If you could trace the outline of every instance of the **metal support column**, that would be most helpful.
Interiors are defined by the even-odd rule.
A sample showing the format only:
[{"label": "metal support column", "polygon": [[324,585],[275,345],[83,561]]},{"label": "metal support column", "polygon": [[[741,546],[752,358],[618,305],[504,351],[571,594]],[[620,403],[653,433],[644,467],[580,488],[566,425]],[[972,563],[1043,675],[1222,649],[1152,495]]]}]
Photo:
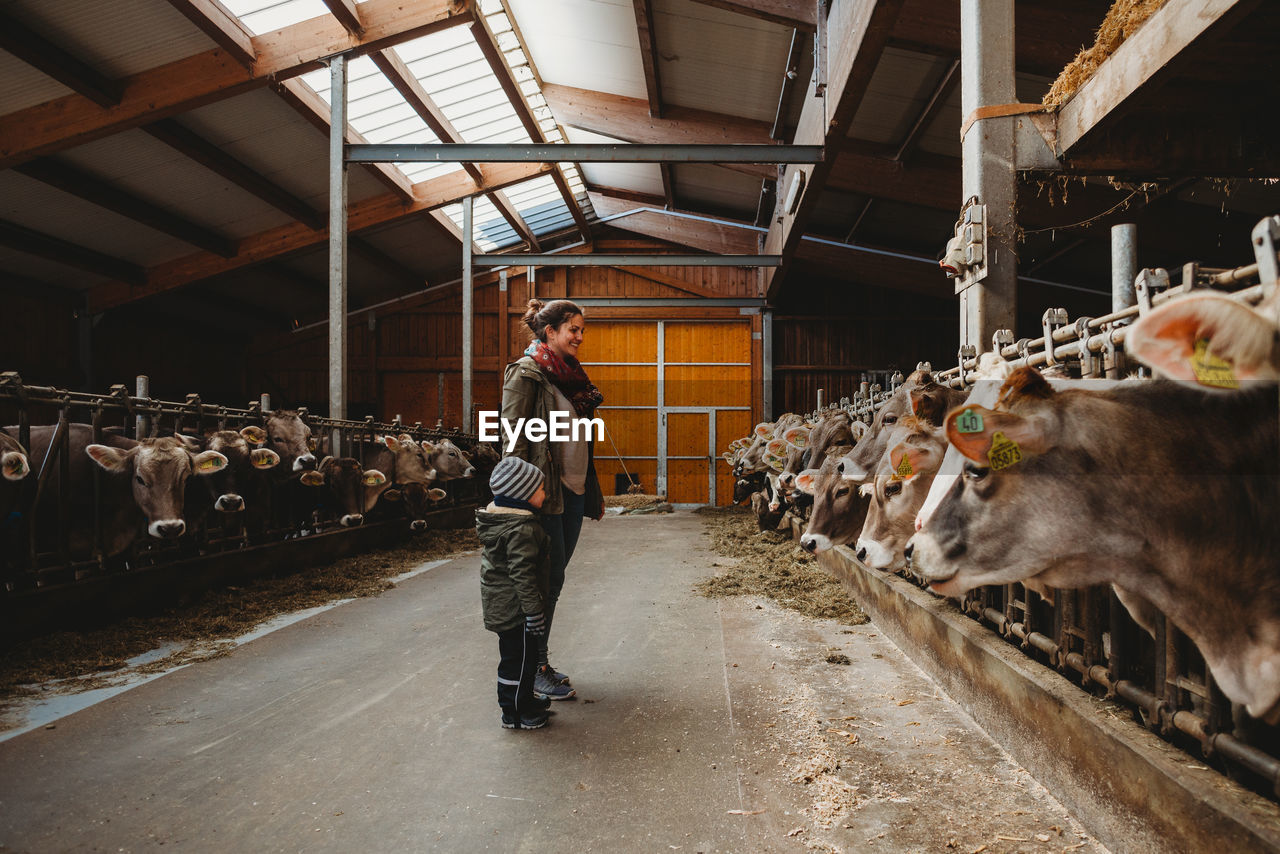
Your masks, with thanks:
[{"label": "metal support column", "polygon": [[1118,312],[1137,304],[1135,281],[1138,273],[1137,260],[1137,225],[1132,223],[1114,224],[1111,230],[1112,264],[1112,312]]},{"label": "metal support column", "polygon": [[763,413],[762,417],[764,421],[772,420],[774,407],[773,355],[773,319],[772,310],[765,308],[761,312],[762,374],[763,383],[762,400]]},{"label": "metal support column", "polygon": [[472,432],[472,402],[473,380],[472,374],[474,297],[472,263],[473,215],[474,197],[468,196],[462,201],[463,211],[462,240],[463,249],[462,288],[462,348],[461,361],[462,383],[462,428],[464,432]]},{"label": "metal support column", "polygon": [[[989,271],[985,279],[960,292],[960,343],[985,350],[997,329],[1015,327],[1017,271],[1015,248],[1016,219],[1015,120],[1012,116],[974,121],[962,141],[963,199],[975,196],[986,206],[988,243],[985,249]],[[968,117],[981,107],[1015,103],[1014,0],[961,0],[961,22],[962,115]]]},{"label": "metal support column", "polygon": [[[347,79],[346,56],[339,54],[330,59],[331,93],[330,160],[329,241],[329,418],[345,419],[347,415],[347,351],[346,330],[348,293],[347,288],[347,224],[348,170],[344,157],[345,131],[347,124]],[[342,454],[340,431],[333,429],[330,439],[329,454],[336,457]]]}]

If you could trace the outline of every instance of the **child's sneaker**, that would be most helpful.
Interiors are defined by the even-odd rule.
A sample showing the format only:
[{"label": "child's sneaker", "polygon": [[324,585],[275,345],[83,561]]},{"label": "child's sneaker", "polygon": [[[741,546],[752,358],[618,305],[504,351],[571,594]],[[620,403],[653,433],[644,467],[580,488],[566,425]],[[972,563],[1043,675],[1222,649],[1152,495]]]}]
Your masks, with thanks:
[{"label": "child's sneaker", "polygon": [[574,697],[576,693],[574,689],[568,685],[557,681],[554,676],[554,671],[545,665],[537,671],[533,688],[534,696],[539,699],[556,700],[566,700]]},{"label": "child's sneaker", "polygon": [[551,714],[545,710],[536,710],[522,714],[503,712],[501,722],[502,728],[513,729],[535,729],[547,726]]},{"label": "child's sneaker", "polygon": [[550,677],[557,683],[571,686],[570,678],[565,674],[559,671],[548,663],[547,666],[550,672]]}]

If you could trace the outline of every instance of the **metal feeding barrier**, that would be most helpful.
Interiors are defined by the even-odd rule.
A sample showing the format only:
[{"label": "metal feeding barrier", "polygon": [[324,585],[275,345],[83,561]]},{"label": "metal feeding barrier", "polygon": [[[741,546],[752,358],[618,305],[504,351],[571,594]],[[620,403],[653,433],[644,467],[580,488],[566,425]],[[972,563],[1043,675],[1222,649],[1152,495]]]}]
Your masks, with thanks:
[{"label": "metal feeding barrier", "polygon": [[[268,395],[242,409],[206,403],[196,394],[189,394],[183,403],[150,398],[147,377],[138,377],[135,395],[125,385],[114,385],[103,395],[25,384],[15,372],[0,375],[0,422],[11,426],[7,432],[30,452],[32,426],[52,426],[55,430],[43,458],[29,457],[30,473],[16,484],[17,497],[7,518],[0,520],[0,598],[166,564],[256,546],[276,544],[341,528],[336,523],[307,518],[304,522],[281,522],[287,515],[277,512],[288,498],[283,486],[297,479],[267,477],[266,508],[258,517],[268,521],[252,530],[245,524],[245,513],[206,513],[204,523],[173,541],[140,536],[121,555],[106,556],[102,480],[114,476],[92,465],[92,483],[71,484],[70,425],[90,425],[94,444],[112,435],[136,440],[178,434],[200,437],[214,430],[239,430],[249,426],[264,427],[272,408]],[[452,428],[403,424],[398,415],[391,423],[335,419],[313,415],[304,407],[295,411],[313,433],[317,459],[334,440],[363,466],[365,454],[377,436],[406,434],[416,441],[449,439],[466,451],[474,447],[478,437]],[[92,556],[86,559],[70,555],[67,537],[72,525],[92,525]],[[474,483],[466,479],[445,482],[449,505],[456,506],[476,499]],[[93,490],[92,520],[71,519],[72,490]],[[54,513],[56,534],[52,541],[39,537],[40,514]],[[54,508],[37,502],[44,492],[56,487],[58,499]]]},{"label": "metal feeding barrier", "polygon": [[[1015,583],[973,589],[960,600],[960,609],[1032,657],[1070,677],[1083,688],[1129,705],[1148,729],[1188,750],[1198,746],[1204,759],[1225,758],[1219,769],[1234,776],[1243,768],[1242,782],[1280,799],[1280,728],[1252,718],[1222,694],[1195,645],[1165,616],[1153,613],[1153,636],[1138,626],[1109,586],[1047,590],[1046,596]],[[1153,308],[1199,289],[1227,290],[1246,285],[1228,296],[1253,305],[1275,288],[1279,266],[1275,242],[1280,236],[1280,217],[1266,217],[1252,232],[1256,263],[1232,269],[1215,269],[1187,263],[1176,276],[1163,269],[1142,269],[1134,279],[1133,304],[1101,317],[1069,320],[1064,309],[1050,309],[1044,313],[1040,338],[1015,340],[1008,329],[994,334],[991,348],[1013,367],[1032,366],[1058,377],[1120,379],[1127,376],[1150,377],[1148,369],[1125,360],[1124,342],[1130,324]],[[868,425],[903,381],[902,373],[886,371],[887,387],[864,381],[851,396],[817,409],[810,418],[841,408]],[[934,374],[936,381],[957,389],[972,388],[979,359],[973,346],[960,348],[956,366]],[[905,569],[897,573],[924,588],[925,584]],[[916,367],[930,372],[928,362]]]}]

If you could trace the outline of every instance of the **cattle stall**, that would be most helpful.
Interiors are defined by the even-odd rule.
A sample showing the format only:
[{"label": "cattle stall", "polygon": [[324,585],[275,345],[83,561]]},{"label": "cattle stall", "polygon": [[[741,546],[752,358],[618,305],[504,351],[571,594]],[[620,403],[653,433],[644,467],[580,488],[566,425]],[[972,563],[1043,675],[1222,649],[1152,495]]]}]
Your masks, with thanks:
[{"label": "cattle stall", "polygon": [[[1011,583],[977,587],[947,602],[1041,664],[1052,668],[1092,695],[1127,706],[1141,725],[1233,779],[1273,799],[1280,798],[1280,728],[1250,714],[1223,693],[1198,646],[1161,611],[1148,611],[1141,626],[1110,585],[1066,589]],[[1012,370],[1026,365],[1064,379],[1149,380],[1152,371],[1124,350],[1136,321],[1187,296],[1221,298],[1225,294],[1244,307],[1275,299],[1276,249],[1269,237],[1275,218],[1267,217],[1255,230],[1256,263],[1227,270],[1188,263],[1179,270],[1147,269],[1137,273],[1132,305],[1098,317],[1070,318],[1063,308],[1046,309],[1039,338],[1015,340],[1006,329],[995,333],[991,348]],[[878,612],[877,621],[896,621],[910,643],[924,645],[926,658],[947,659],[938,650],[949,643],[903,616],[901,597],[881,573],[862,564],[851,545],[835,548],[827,565]],[[835,389],[809,419],[843,408],[852,418],[868,425],[905,381],[900,371],[882,371],[849,389]],[[933,374],[939,384],[965,392],[977,386],[978,355],[972,347],[960,349],[956,364]],[[909,565],[890,573],[922,589],[930,583]],[[789,524],[797,539],[805,532],[806,519],[793,513]],[[949,677],[963,682],[983,668],[975,665],[972,672]],[[1037,710],[1029,707],[1020,711],[1033,718]],[[928,362],[917,367],[929,372]]]},{"label": "cattle stall", "polygon": [[[400,437],[401,448],[453,445],[466,454],[476,447],[476,436],[438,424],[341,420],[312,415],[307,409],[272,410],[269,395],[242,408],[206,403],[195,393],[180,402],[155,399],[146,394],[146,377],[139,377],[136,395],[119,383],[102,395],[25,384],[16,372],[0,373],[0,410],[8,437],[28,451],[29,471],[24,478],[7,484],[2,561],[7,632],[21,632],[41,623],[34,615],[60,614],[59,622],[74,623],[77,610],[67,603],[84,606],[116,589],[135,595],[149,586],[163,587],[180,574],[196,587],[278,571],[280,566],[316,562],[408,538],[412,530],[466,526],[479,495],[472,477],[443,478],[432,486],[429,509],[408,506],[399,484],[385,483],[365,525],[333,512],[327,487],[306,488],[308,478],[316,481],[334,441],[362,472],[375,454],[385,454],[386,437]],[[211,504],[199,470],[218,461],[205,453],[193,456],[193,473],[182,482],[181,535],[120,531],[120,514],[108,489],[114,476],[101,465],[86,464],[86,440],[96,447],[140,448],[150,440],[210,444],[212,437],[248,434],[253,462],[255,482],[230,489],[241,501],[237,508]],[[303,455],[288,469],[259,463],[282,455],[267,449],[269,420],[287,416],[308,431]]]}]

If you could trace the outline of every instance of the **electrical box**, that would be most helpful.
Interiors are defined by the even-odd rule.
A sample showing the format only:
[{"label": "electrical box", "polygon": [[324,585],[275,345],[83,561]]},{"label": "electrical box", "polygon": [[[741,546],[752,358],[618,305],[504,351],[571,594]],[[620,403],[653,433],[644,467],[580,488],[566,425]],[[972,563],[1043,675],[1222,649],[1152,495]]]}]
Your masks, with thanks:
[{"label": "electrical box", "polygon": [[938,262],[946,276],[955,280],[957,293],[986,277],[988,272],[986,212],[985,207],[975,195],[967,200],[954,227],[954,232]]}]

